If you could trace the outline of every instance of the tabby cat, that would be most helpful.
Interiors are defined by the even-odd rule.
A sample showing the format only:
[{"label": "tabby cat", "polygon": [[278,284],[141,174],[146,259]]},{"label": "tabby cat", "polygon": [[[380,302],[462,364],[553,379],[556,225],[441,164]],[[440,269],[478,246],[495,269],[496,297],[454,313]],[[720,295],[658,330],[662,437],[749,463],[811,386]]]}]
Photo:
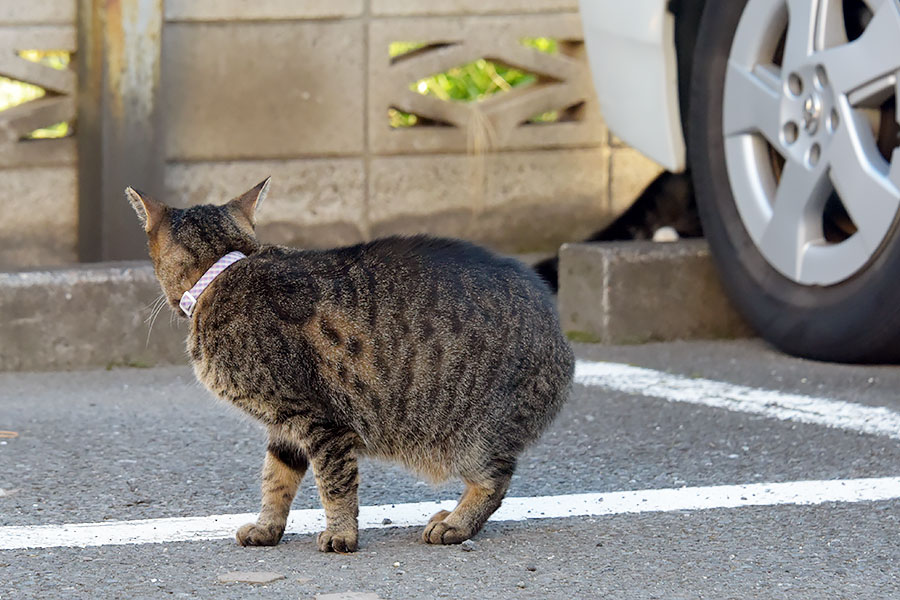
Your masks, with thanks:
[{"label": "tabby cat", "polygon": [[[566,400],[573,375],[574,356],[561,332],[553,299],[546,285],[528,267],[462,241],[421,236],[388,238],[334,250],[301,250],[261,244],[254,235],[255,214],[268,190],[268,179],[226,204],[174,209],[130,188],[126,192],[148,235],[150,255],[163,292],[177,314],[191,313],[187,348],[197,378],[216,395],[264,423],[269,435],[262,477],[262,507],[257,522],[243,526],[235,534],[240,545],[274,545],[281,539],[294,494],[311,463],[328,524],[316,540],[320,551],[354,552],[358,545],[357,458],[364,455],[397,461],[436,482],[459,476],[466,489],[454,511],[433,515],[422,536],[426,543],[456,544],[474,535],[502,502],[520,454],[547,427]],[[215,277],[190,310],[181,308],[189,290],[221,257],[236,252],[246,254]]]}]

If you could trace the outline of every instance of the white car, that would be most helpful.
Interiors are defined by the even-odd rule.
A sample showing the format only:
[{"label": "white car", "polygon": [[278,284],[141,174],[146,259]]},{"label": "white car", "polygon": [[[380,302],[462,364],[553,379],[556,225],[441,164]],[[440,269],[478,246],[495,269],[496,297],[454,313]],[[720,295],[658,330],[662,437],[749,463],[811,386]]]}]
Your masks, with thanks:
[{"label": "white car", "polygon": [[690,170],[704,231],[726,290],[749,322],[763,337],[788,352],[817,359],[857,362],[900,360],[900,161],[897,101],[900,70],[900,0],[580,0],[586,44],[603,113],[612,132],[673,172]]}]

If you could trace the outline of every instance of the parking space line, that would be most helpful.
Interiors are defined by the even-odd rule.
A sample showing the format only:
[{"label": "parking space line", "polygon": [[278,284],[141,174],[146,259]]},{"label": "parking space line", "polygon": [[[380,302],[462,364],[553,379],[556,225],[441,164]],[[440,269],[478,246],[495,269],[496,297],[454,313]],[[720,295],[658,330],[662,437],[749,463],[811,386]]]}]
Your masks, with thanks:
[{"label": "parking space line", "polygon": [[576,383],[642,396],[695,404],[760,415],[777,419],[811,424],[900,439],[900,414],[885,407],[875,407],[817,397],[785,393],[706,379],[675,375],[656,370],[617,363],[578,361],[576,365],[575,378]]},{"label": "parking space line", "polygon": [[[591,516],[595,517],[652,512],[686,511],[780,505],[812,505],[832,502],[849,503],[900,499],[900,477],[789,482],[576,494],[552,496],[507,498],[491,521],[508,521]],[[238,527],[255,519],[255,513],[54,525],[0,527],[0,550],[55,547],[77,547],[199,541],[231,538]],[[423,526],[431,514],[442,509],[453,509],[455,500],[360,507],[359,529]],[[321,531],[325,526],[324,511],[316,509],[292,510],[288,525],[288,533],[309,534]]]}]

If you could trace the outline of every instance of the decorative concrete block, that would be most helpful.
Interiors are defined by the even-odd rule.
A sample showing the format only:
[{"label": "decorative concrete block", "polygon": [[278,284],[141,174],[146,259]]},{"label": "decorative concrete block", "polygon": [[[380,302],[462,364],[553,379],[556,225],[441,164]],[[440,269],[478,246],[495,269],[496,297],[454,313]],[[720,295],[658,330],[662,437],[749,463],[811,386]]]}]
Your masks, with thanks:
[{"label": "decorative concrete block", "polygon": [[363,0],[183,0],[165,0],[165,17],[167,21],[203,21],[212,22],[217,21],[315,19],[359,16],[363,10]]},{"label": "decorative concrete block", "polygon": [[76,39],[76,27],[68,25],[44,25],[40,26],[0,27],[0,71],[6,77],[34,84],[52,92],[60,94],[74,94],[76,86],[76,75],[73,69],[57,69],[19,57],[16,53],[22,49],[75,51],[77,46]]},{"label": "decorative concrete block", "polygon": [[446,0],[439,2],[429,2],[421,0],[372,0],[372,11],[374,15],[408,16],[415,15],[428,16],[469,14],[473,15],[507,13],[512,14],[541,12],[578,11],[578,0]]},{"label": "decorative concrete block", "polygon": [[166,178],[167,200],[180,206],[208,203],[222,203],[250,188],[267,176],[272,176],[271,189],[258,214],[257,232],[262,241],[299,247],[330,247],[355,243],[364,239],[365,198],[363,164],[361,159],[311,159],[303,160],[173,163],[167,167]]},{"label": "decorative concrete block", "polygon": [[0,167],[31,167],[74,163],[76,159],[75,143],[74,138],[43,140],[23,140],[34,130],[75,119],[75,102],[76,80],[74,69],[59,70],[27,60],[17,55],[18,50],[27,49],[60,50],[74,52],[76,48],[76,32],[74,27],[69,25],[42,25],[34,26],[0,27],[0,73],[6,77],[38,86],[48,91],[46,96],[0,111]]},{"label": "decorative concrete block", "polygon": [[163,109],[167,122],[166,156],[172,160],[196,160],[290,158],[308,155],[359,154],[363,149],[363,23],[357,20],[331,23],[288,22],[209,24],[176,23],[165,26],[163,38]]},{"label": "decorative concrete block", "polygon": [[[599,145],[606,143],[607,135],[600,114],[583,47],[580,21],[576,12],[541,16],[389,19],[373,21],[370,26],[369,73],[369,145],[372,152],[380,154],[431,152],[466,152],[475,149],[511,150]],[[498,93],[478,102],[447,101],[410,90],[409,86],[417,80],[475,60],[489,58],[538,75],[543,79],[533,84]],[[444,125],[390,128],[388,112],[391,107],[418,115]],[[544,36],[570,42],[557,54],[546,54],[522,44],[521,39]],[[389,56],[389,45],[397,40],[424,43],[431,46],[393,59]],[[533,124],[528,120],[547,111],[569,109],[569,119],[553,123]]]},{"label": "decorative concrete block", "polygon": [[63,265],[77,261],[77,170],[72,166],[48,168],[0,169],[3,192],[0,202],[0,269],[11,268]]},{"label": "decorative concrete block", "polygon": [[559,308],[564,331],[572,340],[617,344],[639,343],[677,339],[745,337],[753,334],[725,295],[713,266],[705,240],[692,240],[673,243],[627,242],[564,245],[560,253]]}]

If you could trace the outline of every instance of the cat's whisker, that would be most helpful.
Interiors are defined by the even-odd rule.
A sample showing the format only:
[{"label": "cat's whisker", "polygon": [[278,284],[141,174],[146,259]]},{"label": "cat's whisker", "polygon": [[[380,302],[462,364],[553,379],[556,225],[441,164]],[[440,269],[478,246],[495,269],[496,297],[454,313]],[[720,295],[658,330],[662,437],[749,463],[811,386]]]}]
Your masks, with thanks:
[{"label": "cat's whisker", "polygon": [[160,298],[164,294],[159,294],[158,296],[154,298],[151,302],[141,308],[141,311],[149,310],[152,306],[153,307],[158,303]]},{"label": "cat's whisker", "polygon": [[145,347],[149,347],[150,336],[151,336],[153,325],[158,314],[158,311],[156,311],[151,315],[151,319],[149,323],[147,336],[145,344]]},{"label": "cat's whisker", "polygon": [[162,293],[156,302],[153,310],[148,318],[149,322],[148,332],[146,342],[146,346],[149,347],[150,336],[152,332],[153,326],[160,312],[165,305],[166,298]]},{"label": "cat's whisker", "polygon": [[151,303],[141,309],[143,311],[149,311],[148,317],[145,319],[145,323],[149,323],[154,319],[154,314],[158,312],[159,308],[165,300],[165,295],[162,293],[154,299]]}]

